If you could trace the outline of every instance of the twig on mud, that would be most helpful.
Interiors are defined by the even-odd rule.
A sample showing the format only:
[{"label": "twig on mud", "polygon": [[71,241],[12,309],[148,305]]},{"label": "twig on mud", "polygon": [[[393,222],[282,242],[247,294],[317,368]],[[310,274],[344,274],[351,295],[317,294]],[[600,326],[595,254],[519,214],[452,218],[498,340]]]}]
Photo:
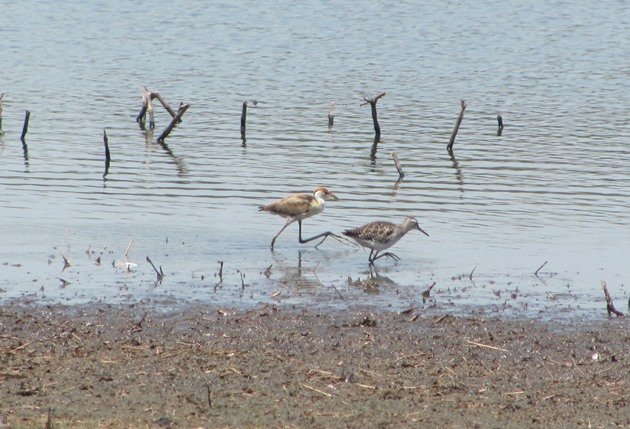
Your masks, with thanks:
[{"label": "twig on mud", "polygon": [[[315,277],[319,283],[322,283],[317,275],[316,270],[318,268],[319,264],[319,262],[318,262],[312,271]],[[340,297],[341,299],[345,299],[345,298],[335,286],[335,285],[331,283],[331,286],[336,292]]]},{"label": "twig on mud", "polygon": [[421,306],[415,306],[410,308],[409,308],[405,310],[400,311],[399,314],[403,315],[407,315],[412,313],[412,312],[420,307]]},{"label": "twig on mud", "polygon": [[161,266],[159,267],[159,271],[153,263],[151,259],[147,255],[146,259],[150,264],[153,268],[156,273],[158,282],[164,279],[164,274]]},{"label": "twig on mud", "polygon": [[131,239],[125,251],[124,257],[125,259],[128,258],[129,253],[131,249],[133,243],[133,239]]},{"label": "twig on mud", "polygon": [[136,323],[134,328],[130,331],[135,332],[142,330],[142,325],[145,320],[146,316],[147,316],[148,312],[145,312],[141,319]]},{"label": "twig on mud", "polygon": [[329,397],[333,397],[333,395],[331,394],[315,388],[301,383],[300,386],[308,389],[326,396]]},{"label": "twig on mud", "polygon": [[272,263],[269,267],[267,267],[263,273],[265,276],[265,277],[269,279],[271,275],[271,269],[273,265]]},{"label": "twig on mud", "polygon": [[48,409],[48,414],[46,423],[44,429],[54,429],[54,426],[52,422],[52,411],[50,406]]},{"label": "twig on mud", "polygon": [[435,319],[434,324],[437,324],[441,322],[447,318],[450,317],[450,314],[446,314],[441,316],[436,320]]},{"label": "twig on mud", "polygon": [[496,350],[506,352],[508,352],[508,350],[501,348],[493,346],[480,343],[469,340],[467,340],[468,343],[472,345],[474,345],[480,347]]},{"label": "twig on mud", "polygon": [[472,282],[473,280],[473,275],[478,266],[475,266],[469,275],[469,278]]},{"label": "twig on mud", "polygon": [[613,313],[618,317],[624,317],[623,313],[615,309],[612,299],[607,288],[607,283],[603,280],[601,280],[601,285],[604,292],[607,305],[608,317],[609,315],[610,318]]},{"label": "twig on mud", "polygon": [[208,384],[207,387],[207,396],[208,408],[212,408],[212,402],[210,386]]},{"label": "twig on mud", "polygon": [[541,269],[549,262],[547,261],[545,261],[534,273],[534,275],[538,277],[538,274]]}]

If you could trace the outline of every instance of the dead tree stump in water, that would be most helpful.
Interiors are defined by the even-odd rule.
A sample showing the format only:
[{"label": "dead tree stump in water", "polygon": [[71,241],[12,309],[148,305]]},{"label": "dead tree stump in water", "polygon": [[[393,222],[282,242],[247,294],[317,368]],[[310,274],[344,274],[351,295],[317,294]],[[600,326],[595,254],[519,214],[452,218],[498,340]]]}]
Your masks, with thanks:
[{"label": "dead tree stump in water", "polygon": [[242,106],[241,125],[240,129],[241,131],[241,137],[243,141],[243,144],[245,144],[246,138],[246,124],[247,110],[248,106],[256,107],[258,103],[257,100],[246,100],[244,101]]},{"label": "dead tree stump in water", "polygon": [[360,105],[370,104],[375,134],[375,139],[380,141],[380,136],[381,132],[379,123],[378,122],[376,104],[378,100],[387,94],[384,92],[374,97],[369,99],[363,96],[365,102]]},{"label": "dead tree stump in water", "polygon": [[25,137],[28,131],[28,127],[30,118],[30,114],[31,112],[27,110],[25,116],[23,128],[21,136],[21,140],[24,144],[25,140]]},{"label": "dead tree stump in water", "polygon": [[185,104],[181,103],[176,114],[173,118],[170,123],[160,135],[157,140],[158,142],[162,143],[164,140],[170,133],[177,123],[179,123],[183,115],[190,106],[189,102]]},{"label": "dead tree stump in water", "polygon": [[499,114],[497,114],[497,121],[498,125],[497,136],[501,136],[504,127],[503,122],[502,116],[499,112]]},{"label": "dead tree stump in water", "polygon": [[328,127],[329,129],[333,127],[334,123],[335,111],[335,101],[331,102],[328,114]]},{"label": "dead tree stump in water", "polygon": [[467,106],[466,102],[462,98],[461,103],[461,110],[457,119],[456,124],[452,132],[450,140],[448,146],[447,144],[447,149],[450,153],[451,152],[460,126],[463,119],[464,113],[465,110]]},{"label": "dead tree stump in water", "polygon": [[177,113],[166,101],[159,92],[154,91],[150,91],[146,86],[141,87],[142,95],[143,105],[139,114],[137,115],[136,120],[140,125],[141,129],[145,129],[146,114],[149,113],[149,124],[150,128],[154,128],[155,126],[153,108],[151,101],[156,98],[169,113],[172,117],[176,117]]}]

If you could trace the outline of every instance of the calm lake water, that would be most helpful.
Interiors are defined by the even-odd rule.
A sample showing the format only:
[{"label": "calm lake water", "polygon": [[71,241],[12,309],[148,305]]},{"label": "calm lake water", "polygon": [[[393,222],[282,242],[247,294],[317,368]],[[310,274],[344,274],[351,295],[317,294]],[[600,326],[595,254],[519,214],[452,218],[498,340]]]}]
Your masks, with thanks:
[{"label": "calm lake water", "polygon": [[[134,302],[147,299],[162,303],[200,300],[227,306],[248,306],[263,302],[345,308],[362,304],[399,309],[421,304],[421,292],[435,281],[427,311],[480,312],[532,316],[605,317],[600,280],[606,281],[619,309],[626,310],[630,267],[630,7],[627,2],[549,1],[341,2],[198,2],[175,0],[171,2],[0,2],[0,93],[5,92],[0,155],[0,301],[22,299],[46,302]],[[405,215],[416,216],[431,238],[413,232],[392,249],[402,261],[379,259],[372,283],[365,252],[332,240],[317,248],[297,243],[297,224],[285,230],[272,254],[268,243],[285,222],[281,218],[257,211],[259,206],[293,192],[309,192],[323,184],[340,196],[322,214],[304,222],[304,236],[328,230],[336,232],[374,220],[401,221]],[[158,91],[173,105],[192,104],[163,147],[155,139],[171,119],[156,101],[156,135],[141,131],[134,119],[141,107],[140,86]],[[382,134],[375,151],[370,107],[361,104],[364,98],[387,92],[377,105]],[[445,149],[460,109],[460,98],[469,103],[451,158]],[[248,113],[246,144],[239,136],[241,105],[246,98],[259,101]],[[130,273],[112,266],[133,239],[128,260],[139,265]],[[113,164],[104,180],[103,129],[108,135]],[[391,152],[398,152],[406,176],[399,186]],[[20,140],[25,111],[31,110],[26,152]],[[337,102],[335,125],[329,131],[326,118],[330,101]],[[166,272],[159,285],[147,255]],[[504,115],[504,135],[497,137],[497,111]],[[224,261],[223,282],[218,285],[219,261]],[[63,271],[62,253],[73,264]],[[537,278],[532,274],[546,261]]]}]

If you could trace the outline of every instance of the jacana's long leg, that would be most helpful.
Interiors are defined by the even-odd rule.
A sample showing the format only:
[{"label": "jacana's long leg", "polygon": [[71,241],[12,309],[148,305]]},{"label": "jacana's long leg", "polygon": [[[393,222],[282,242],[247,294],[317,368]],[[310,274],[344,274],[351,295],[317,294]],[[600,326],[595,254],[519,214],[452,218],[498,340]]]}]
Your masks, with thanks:
[{"label": "jacana's long leg", "polygon": [[309,238],[305,239],[302,238],[301,233],[302,225],[301,220],[298,220],[299,230],[299,242],[302,244],[307,243],[309,242],[323,237],[323,238],[315,247],[319,246],[328,236],[337,236],[333,233],[328,231],[314,236]]},{"label": "jacana's long leg", "polygon": [[273,250],[275,242],[277,238],[290,224],[294,222],[294,219],[289,218],[286,223],[278,233],[274,237],[271,242],[271,247],[270,245],[271,250]]}]

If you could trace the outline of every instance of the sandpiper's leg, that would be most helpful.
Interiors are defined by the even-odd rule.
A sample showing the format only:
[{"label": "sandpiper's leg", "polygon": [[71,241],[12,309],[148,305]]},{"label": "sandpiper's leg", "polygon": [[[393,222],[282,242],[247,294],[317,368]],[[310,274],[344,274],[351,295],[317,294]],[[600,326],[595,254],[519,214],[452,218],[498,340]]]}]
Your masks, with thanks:
[{"label": "sandpiper's leg", "polygon": [[374,260],[378,258],[377,257],[378,251],[377,251],[373,249],[372,250],[370,254],[369,261],[370,264],[373,264]]},{"label": "sandpiper's leg", "polygon": [[388,252],[382,254],[377,257],[376,256],[373,260],[383,257],[388,257],[398,261],[400,261],[400,258],[396,255],[392,253]]},{"label": "sandpiper's leg", "polygon": [[294,219],[292,219],[288,218],[286,223],[278,233],[274,237],[271,242],[271,247],[270,245],[271,250],[273,250],[275,242],[277,238],[290,224],[294,222]]},{"label": "sandpiper's leg", "polygon": [[331,232],[325,232],[306,239],[303,239],[301,235],[301,220],[298,220],[299,230],[299,242],[303,244],[321,238],[323,239],[314,247],[316,248],[329,236],[334,236],[336,235]]}]

